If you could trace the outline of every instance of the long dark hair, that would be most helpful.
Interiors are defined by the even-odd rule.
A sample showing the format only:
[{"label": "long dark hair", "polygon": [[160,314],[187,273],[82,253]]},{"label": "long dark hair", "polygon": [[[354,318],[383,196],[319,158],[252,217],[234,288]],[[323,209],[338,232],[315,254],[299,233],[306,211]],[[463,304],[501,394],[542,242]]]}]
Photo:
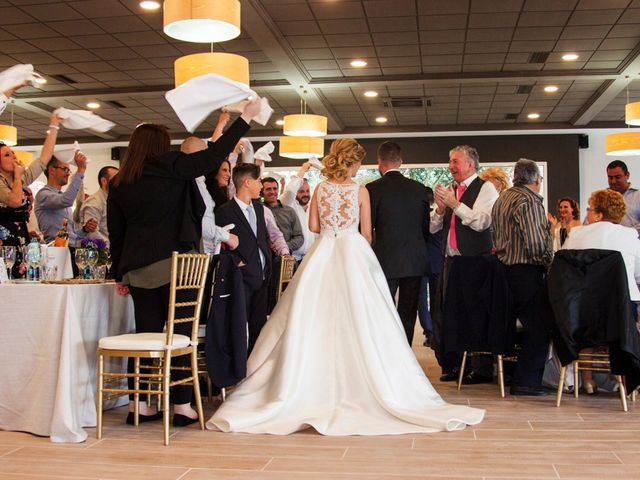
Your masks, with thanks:
[{"label": "long dark hair", "polygon": [[114,176],[113,181],[114,186],[118,186],[122,183],[132,183],[139,179],[143,171],[144,165],[147,160],[167,153],[170,149],[170,137],[166,126],[154,124],[141,124],[133,132],[130,138],[129,144],[123,158],[118,174]]}]

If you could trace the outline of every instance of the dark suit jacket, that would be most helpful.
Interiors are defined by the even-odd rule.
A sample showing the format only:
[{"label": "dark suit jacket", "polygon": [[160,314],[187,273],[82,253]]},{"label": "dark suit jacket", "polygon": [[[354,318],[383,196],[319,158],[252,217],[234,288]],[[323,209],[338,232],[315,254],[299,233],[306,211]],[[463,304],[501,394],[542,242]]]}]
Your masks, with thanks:
[{"label": "dark suit jacket", "polygon": [[392,171],[387,173],[381,178],[366,185],[370,195],[373,236],[373,248],[387,278],[399,278],[429,275],[429,265],[427,243],[429,232],[429,220],[430,206],[428,200],[426,187],[418,182],[405,177],[399,172]]},{"label": "dark suit jacket", "polygon": [[[235,257],[237,266],[242,261],[245,265],[240,268],[245,284],[254,290],[259,289],[271,276],[271,255],[270,242],[264,218],[264,205],[256,200],[252,201],[256,215],[257,227],[257,237],[253,232],[249,223],[237,202],[233,199],[219,208],[216,213],[216,222],[220,227],[231,223],[236,226],[230,231],[239,237],[239,246],[230,253]],[[259,253],[260,249],[265,257],[264,273],[263,271]]]},{"label": "dark suit jacket", "polygon": [[132,183],[115,185],[111,183],[107,203],[107,219],[114,270],[119,281],[125,273],[171,257],[171,251],[185,252],[198,249],[201,233],[201,220],[205,207],[193,179],[216,170],[250,127],[239,117],[216,143],[209,143],[208,149],[189,155],[178,152],[169,152],[161,156],[147,160],[140,178]]},{"label": "dark suit jacket", "polygon": [[216,386],[221,388],[236,384],[246,376],[247,348],[247,315],[242,275],[231,254],[223,251],[220,256],[215,271],[211,310],[206,323],[205,358],[208,372]]}]

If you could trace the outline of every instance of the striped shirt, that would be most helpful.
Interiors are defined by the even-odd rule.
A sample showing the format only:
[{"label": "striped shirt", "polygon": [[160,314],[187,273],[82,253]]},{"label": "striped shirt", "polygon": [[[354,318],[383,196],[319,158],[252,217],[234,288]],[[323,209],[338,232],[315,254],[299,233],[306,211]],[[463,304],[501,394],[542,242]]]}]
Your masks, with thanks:
[{"label": "striped shirt", "polygon": [[526,264],[549,266],[552,260],[552,238],[550,234],[549,224],[543,204],[541,196],[526,187],[517,186],[503,192],[495,203],[492,212],[492,233],[498,259],[505,265]]}]

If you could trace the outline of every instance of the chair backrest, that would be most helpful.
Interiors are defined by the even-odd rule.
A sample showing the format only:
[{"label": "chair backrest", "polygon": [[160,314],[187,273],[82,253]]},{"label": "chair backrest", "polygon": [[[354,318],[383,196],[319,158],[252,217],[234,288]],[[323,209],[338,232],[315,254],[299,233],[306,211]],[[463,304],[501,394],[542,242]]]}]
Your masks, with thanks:
[{"label": "chair backrest", "polygon": [[277,300],[279,300],[284,290],[293,277],[295,268],[295,258],[291,255],[286,255],[281,257],[281,266],[278,286],[277,295]]},{"label": "chair backrest", "polygon": [[169,306],[166,330],[166,345],[172,345],[175,324],[192,323],[191,339],[193,345],[197,343],[200,312],[203,301],[205,283],[209,264],[209,254],[180,254],[174,251],[172,255]]}]

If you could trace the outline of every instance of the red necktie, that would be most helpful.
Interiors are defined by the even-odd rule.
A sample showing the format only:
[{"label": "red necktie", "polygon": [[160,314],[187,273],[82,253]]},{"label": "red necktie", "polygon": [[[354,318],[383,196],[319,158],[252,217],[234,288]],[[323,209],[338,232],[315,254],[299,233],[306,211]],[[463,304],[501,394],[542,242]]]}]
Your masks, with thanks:
[{"label": "red necktie", "polygon": [[[455,219],[456,217],[454,212],[452,210],[451,219],[449,234],[449,243],[452,250],[458,250],[458,246],[457,241],[455,225]],[[460,200],[467,187],[465,184],[459,184],[457,187],[457,199]]]}]

